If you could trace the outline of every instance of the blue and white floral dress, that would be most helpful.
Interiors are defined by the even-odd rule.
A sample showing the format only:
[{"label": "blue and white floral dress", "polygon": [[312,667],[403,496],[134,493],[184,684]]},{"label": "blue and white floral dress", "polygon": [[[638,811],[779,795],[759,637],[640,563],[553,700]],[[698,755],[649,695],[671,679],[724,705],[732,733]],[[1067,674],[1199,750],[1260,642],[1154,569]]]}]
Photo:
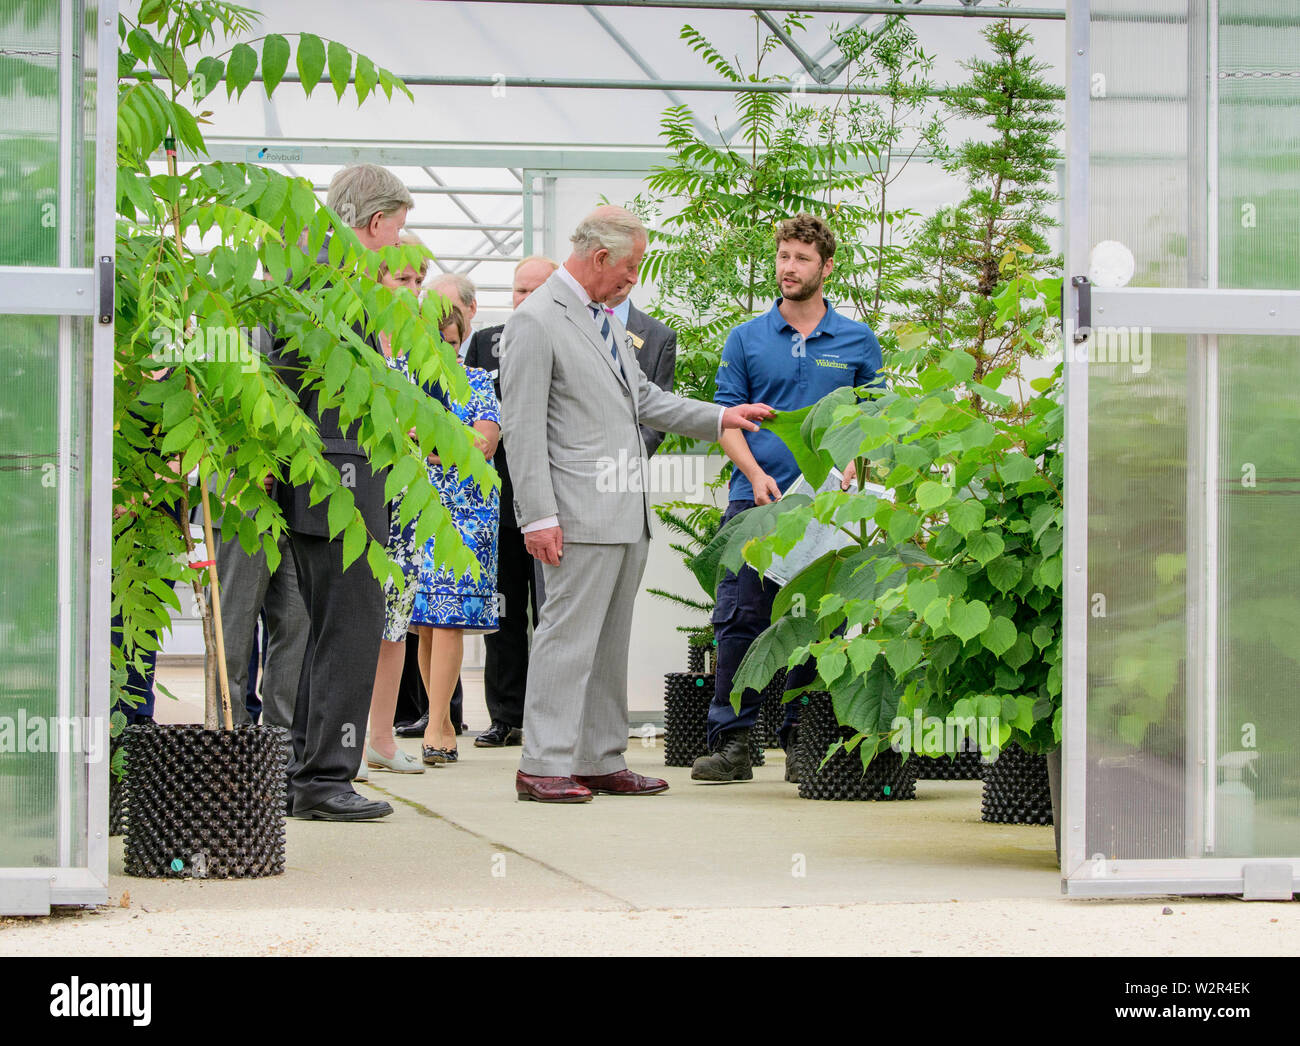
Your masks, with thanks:
[{"label": "blue and white floral dress", "polygon": [[[386,552],[402,569],[404,585],[400,593],[391,577],[384,582],[386,610],[383,639],[390,642],[405,642],[411,624],[420,570],[424,557],[424,547],[416,544],[415,533],[419,515],[415,516],[404,527],[399,521],[405,489],[395,494],[390,503],[390,534]],[[406,354],[400,354],[394,349],[388,359],[388,366],[416,384],[410,372]]]},{"label": "blue and white floral dress", "polygon": [[[500,510],[498,490],[492,490],[486,499],[473,478],[461,478],[456,467],[429,462],[429,481],[436,487],[466,547],[476,555],[481,572],[477,582],[468,572],[457,580],[449,568],[440,565],[433,537],[426,544],[416,593],[412,624],[457,629],[473,634],[495,632],[498,627],[497,602],[497,545]],[[479,368],[466,368],[471,394],[468,403],[451,405],[456,416],[468,426],[483,420],[500,424],[499,407],[489,373]]]}]

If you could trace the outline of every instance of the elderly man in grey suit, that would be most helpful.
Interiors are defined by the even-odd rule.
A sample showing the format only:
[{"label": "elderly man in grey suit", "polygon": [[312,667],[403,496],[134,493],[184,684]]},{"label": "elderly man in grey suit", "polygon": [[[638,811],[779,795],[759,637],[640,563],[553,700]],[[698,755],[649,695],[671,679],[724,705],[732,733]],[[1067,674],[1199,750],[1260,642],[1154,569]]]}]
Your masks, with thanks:
[{"label": "elderly man in grey suit", "polygon": [[641,221],[620,207],[601,207],[582,221],[572,237],[573,252],[563,266],[515,311],[505,326],[500,355],[503,437],[510,444],[516,513],[529,553],[542,562],[546,594],[529,664],[522,759],[516,778],[517,797],[545,802],[586,803],[594,794],[645,795],[666,791],[668,784],[627,770],[627,664],[633,606],[646,563],[651,511],[641,478],[616,475],[620,462],[645,460],[640,424],[707,440],[717,440],[724,429],[756,430],[773,411],[762,403],[726,407],[676,397],[648,382],[627,346],[624,328],[604,303],[623,294],[634,284],[647,241]]}]

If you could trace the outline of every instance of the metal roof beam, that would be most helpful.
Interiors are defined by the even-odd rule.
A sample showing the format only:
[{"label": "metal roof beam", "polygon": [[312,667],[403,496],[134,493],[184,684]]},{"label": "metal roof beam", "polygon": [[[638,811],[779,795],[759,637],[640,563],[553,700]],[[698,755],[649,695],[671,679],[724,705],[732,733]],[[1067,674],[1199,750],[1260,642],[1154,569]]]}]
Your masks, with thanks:
[{"label": "metal roof beam", "polygon": [[[401,75],[401,79],[409,86],[478,87],[521,87],[545,89],[685,91],[719,93],[754,93],[888,96],[888,88],[873,85],[845,87],[825,84],[800,84],[795,82],[663,81],[618,80],[601,78],[583,79],[551,77],[504,77],[497,74],[492,76],[467,76]],[[286,74],[282,79],[286,82],[300,82],[296,74]],[[944,89],[935,88],[926,93],[937,95],[949,93]]]},{"label": "metal roof beam", "polygon": [[581,3],[577,0],[460,0],[460,2],[502,4],[515,3],[555,6],[667,8],[667,9],[797,12],[808,14],[868,14],[970,18],[1004,18],[1034,20],[1065,20],[1065,9],[1039,8],[982,8],[971,5],[917,6],[900,11],[898,4],[852,2],[848,0],[726,0],[600,0],[593,4]]}]

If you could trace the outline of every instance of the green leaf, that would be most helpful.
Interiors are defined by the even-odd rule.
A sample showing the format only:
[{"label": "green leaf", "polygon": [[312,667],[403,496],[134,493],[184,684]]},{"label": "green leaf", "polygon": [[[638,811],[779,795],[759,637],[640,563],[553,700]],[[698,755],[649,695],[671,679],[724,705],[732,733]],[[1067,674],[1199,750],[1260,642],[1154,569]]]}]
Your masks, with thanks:
[{"label": "green leaf", "polygon": [[937,596],[922,610],[921,617],[932,630],[939,630],[946,624],[949,614],[951,597],[943,596]]},{"label": "green leaf", "polygon": [[906,637],[886,641],[883,646],[883,650],[885,658],[896,677],[902,677],[919,662],[924,652],[921,641],[913,637]]},{"label": "green leaf", "polygon": [[982,526],[985,519],[985,509],[982,503],[974,499],[968,499],[957,504],[948,509],[947,516],[949,525],[960,534],[966,535]]},{"label": "green leaf", "polygon": [[267,35],[263,45],[262,62],[264,87],[268,99],[280,82],[287,68],[291,53],[291,49],[287,40],[281,35],[272,33]]},{"label": "green leaf", "polygon": [[1007,455],[997,463],[997,470],[999,475],[1004,482],[1011,483],[1021,482],[1027,480],[1036,474],[1036,468],[1033,462],[1022,453],[1015,452]]},{"label": "green leaf", "polygon": [[355,519],[345,528],[343,535],[343,564],[344,570],[359,557],[365,549],[368,537],[364,523],[359,520]]},{"label": "green leaf", "polygon": [[952,632],[964,642],[968,642],[987,628],[991,620],[991,616],[986,604],[978,600],[968,602],[957,597],[950,608],[948,625]]},{"label": "green leaf", "polygon": [[890,541],[897,542],[905,541],[917,533],[921,522],[920,518],[904,508],[897,508],[890,514],[887,531]]},{"label": "green leaf", "polygon": [[1002,616],[997,616],[992,618],[989,624],[981,634],[982,642],[985,648],[989,650],[996,656],[1000,656],[1012,648],[1016,641],[1018,633],[1014,624],[1009,618]]},{"label": "green leaf", "polygon": [[[780,515],[809,505],[812,501],[805,495],[793,495],[779,501],[747,510],[732,518],[719,532],[710,545],[717,544],[722,550],[717,561],[718,570],[738,571],[744,563],[743,554],[744,547],[752,540],[766,536],[774,531]],[[719,574],[713,579],[710,594],[715,593]],[[702,557],[710,550],[707,546],[700,556]]]},{"label": "green leaf", "polygon": [[981,530],[968,535],[966,542],[966,552],[982,565],[986,565],[1004,551],[1005,544],[1001,536],[994,531],[986,530]]},{"label": "green leaf", "polygon": [[952,488],[943,483],[934,481],[925,481],[916,489],[916,500],[919,507],[927,514],[933,512],[952,498]]},{"label": "green leaf", "polygon": [[746,688],[763,690],[780,669],[786,668],[791,653],[817,639],[820,631],[818,621],[811,615],[803,617],[784,616],[759,635],[750,646],[736,672],[730,697],[733,707],[739,709],[740,698]]},{"label": "green leaf", "polygon": [[848,685],[832,690],[832,702],[837,719],[842,724],[863,733],[887,732],[897,714],[902,689],[885,661],[877,659],[866,676],[850,676]]},{"label": "green leaf", "polygon": [[198,416],[190,415],[183,420],[165,436],[161,449],[164,454],[172,454],[189,446],[197,435],[199,423]]},{"label": "green leaf", "polygon": [[336,538],[339,533],[353,518],[355,510],[355,503],[353,494],[346,488],[340,488],[330,493],[327,515],[327,522],[330,539]]},{"label": "green leaf", "polygon": [[309,96],[320,81],[325,68],[326,56],[325,48],[320,37],[309,33],[301,33],[298,42],[296,58],[296,67],[306,94]]},{"label": "green leaf", "polygon": [[385,497],[390,501],[410,484],[421,471],[421,463],[413,455],[405,455],[389,470],[385,485]]},{"label": "green leaf", "polygon": [[208,95],[220,84],[225,73],[225,65],[220,59],[206,55],[198,61],[195,67],[191,82],[194,97],[196,101],[201,101]]},{"label": "green leaf", "polygon": [[911,581],[906,590],[906,601],[908,606],[914,613],[921,614],[926,610],[933,601],[939,598],[939,587],[936,580],[928,578]]},{"label": "green leaf", "polygon": [[775,621],[793,610],[802,614],[815,613],[823,596],[831,590],[831,580],[838,572],[841,563],[840,552],[836,550],[821,556],[802,570],[779,590],[773,602],[771,620]]},{"label": "green leaf", "polygon": [[390,563],[383,547],[378,542],[372,541],[368,544],[366,551],[367,562],[371,570],[377,577],[381,576],[390,569]]},{"label": "green leaf", "polygon": [[959,382],[966,382],[973,376],[977,362],[972,354],[962,349],[955,349],[940,357],[940,367]]},{"label": "green leaf", "polygon": [[1034,652],[1034,647],[1029,635],[1024,632],[1019,632],[1013,646],[1002,656],[1002,660],[1014,669],[1018,669],[1030,660]]},{"label": "green leaf", "polygon": [[1055,638],[1055,630],[1046,625],[1039,625],[1033,629],[1031,637],[1034,645],[1040,649],[1044,649],[1052,643]]},{"label": "green leaf", "polygon": [[816,404],[796,411],[781,411],[774,417],[762,423],[764,427],[778,436],[793,455],[800,471],[816,489],[824,482],[834,464],[828,455],[808,446],[802,434],[802,427],[805,419],[814,408]]},{"label": "green leaf", "polygon": [[240,97],[257,72],[258,60],[256,52],[248,44],[238,43],[232,49],[226,71],[226,80],[228,97],[232,94]]},{"label": "green leaf", "polygon": [[987,564],[987,572],[990,581],[998,591],[1005,593],[1013,589],[1020,580],[1023,573],[1023,566],[1020,561],[1009,556],[1000,556]]},{"label": "green leaf", "polygon": [[350,50],[343,45],[331,40],[328,44],[328,66],[330,79],[336,92],[337,97],[341,99],[347,87],[351,72],[352,64],[352,56]]},{"label": "green leaf", "polygon": [[847,654],[842,646],[837,646],[817,654],[817,663],[818,675],[824,680],[829,690],[840,679],[848,665]]},{"label": "green leaf", "polygon": [[368,57],[359,54],[356,59],[355,86],[359,105],[364,102],[366,98],[378,82],[378,75],[372,61]]},{"label": "green leaf", "polygon": [[[1026,734],[1032,733],[1035,723],[1033,712],[1035,701],[1034,696],[1021,694],[1014,697],[1011,702],[1014,708],[1014,715],[1008,720],[1004,713],[1004,722],[1009,724],[1012,728],[1021,731]],[[1004,711],[1009,703],[1004,701]]]}]

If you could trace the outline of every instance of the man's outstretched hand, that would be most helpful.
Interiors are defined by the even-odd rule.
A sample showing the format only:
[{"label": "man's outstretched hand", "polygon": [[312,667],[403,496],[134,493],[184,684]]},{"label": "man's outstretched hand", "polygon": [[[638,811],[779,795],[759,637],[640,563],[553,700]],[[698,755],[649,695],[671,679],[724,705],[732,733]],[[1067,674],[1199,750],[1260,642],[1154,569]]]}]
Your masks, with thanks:
[{"label": "man's outstretched hand", "polygon": [[758,431],[761,426],[757,423],[775,416],[776,412],[765,404],[742,404],[730,407],[725,409],[722,416],[722,426],[723,430],[732,429],[739,429],[749,431]]},{"label": "man's outstretched hand", "polygon": [[563,540],[561,527],[557,526],[524,533],[524,541],[527,552],[535,558],[551,566],[558,566],[562,556]]}]

